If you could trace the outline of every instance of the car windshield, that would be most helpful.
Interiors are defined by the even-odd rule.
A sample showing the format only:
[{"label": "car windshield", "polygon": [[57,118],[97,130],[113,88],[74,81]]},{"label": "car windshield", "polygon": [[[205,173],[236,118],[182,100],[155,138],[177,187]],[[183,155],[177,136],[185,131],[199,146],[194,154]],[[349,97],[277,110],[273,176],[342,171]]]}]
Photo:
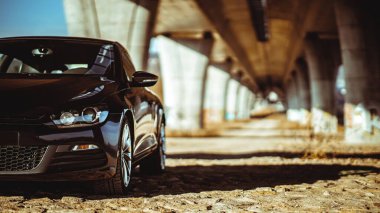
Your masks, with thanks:
[{"label": "car windshield", "polygon": [[30,39],[20,40],[17,39],[13,41],[12,40],[0,41],[0,74],[46,74],[63,75],[71,74],[86,75],[90,74],[97,75],[102,75],[113,71],[114,61],[114,48],[112,44],[86,43],[81,41]]}]

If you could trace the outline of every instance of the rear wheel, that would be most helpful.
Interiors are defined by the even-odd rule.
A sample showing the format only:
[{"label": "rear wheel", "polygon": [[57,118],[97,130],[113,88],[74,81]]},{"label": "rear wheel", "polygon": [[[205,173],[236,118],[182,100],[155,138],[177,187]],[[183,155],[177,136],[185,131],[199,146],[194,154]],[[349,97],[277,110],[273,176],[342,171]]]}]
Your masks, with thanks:
[{"label": "rear wheel", "polygon": [[162,123],[159,130],[157,138],[158,142],[158,146],[156,150],[140,164],[140,170],[142,173],[149,174],[159,174],[164,172],[166,167],[166,142],[165,129],[165,125]]},{"label": "rear wheel", "polygon": [[115,195],[122,194],[126,193],[127,189],[130,184],[132,169],[132,141],[130,132],[128,124],[125,124],[123,128],[122,136],[121,138],[119,152],[116,174],[112,178],[105,180],[99,180],[94,183],[94,189],[96,193],[103,194]]}]

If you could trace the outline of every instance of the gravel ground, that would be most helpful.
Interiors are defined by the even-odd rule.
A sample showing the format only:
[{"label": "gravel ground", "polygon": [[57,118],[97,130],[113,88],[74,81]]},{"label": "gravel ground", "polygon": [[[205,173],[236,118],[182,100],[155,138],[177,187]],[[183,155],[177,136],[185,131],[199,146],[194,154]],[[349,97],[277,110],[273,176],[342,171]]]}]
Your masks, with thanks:
[{"label": "gravel ground", "polygon": [[258,119],[243,123],[240,127],[223,131],[222,137],[192,138],[168,138],[168,168],[166,173],[160,176],[142,176],[136,171],[130,193],[126,196],[112,197],[93,195],[86,185],[81,183],[0,183],[0,212],[90,212],[107,211],[144,212],[290,212],[298,211],[313,212],[380,212],[380,145],[348,146],[334,139],[323,141],[311,140],[303,129],[286,129],[287,125],[282,116],[278,115],[263,119]]}]

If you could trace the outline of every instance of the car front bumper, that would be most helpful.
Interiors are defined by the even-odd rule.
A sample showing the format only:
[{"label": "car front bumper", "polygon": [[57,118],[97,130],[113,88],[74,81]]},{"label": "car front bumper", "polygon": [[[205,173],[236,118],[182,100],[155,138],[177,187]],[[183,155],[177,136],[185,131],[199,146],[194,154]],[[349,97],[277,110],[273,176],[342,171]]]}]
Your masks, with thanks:
[{"label": "car front bumper", "polygon": [[[74,129],[56,130],[42,126],[0,125],[0,180],[41,181],[76,181],[106,179],[112,177],[116,172],[118,149],[118,144],[121,126],[121,114],[110,114],[106,122],[100,125],[84,129]],[[72,148],[76,145],[83,145],[88,144],[97,145],[97,149],[73,151]]]}]

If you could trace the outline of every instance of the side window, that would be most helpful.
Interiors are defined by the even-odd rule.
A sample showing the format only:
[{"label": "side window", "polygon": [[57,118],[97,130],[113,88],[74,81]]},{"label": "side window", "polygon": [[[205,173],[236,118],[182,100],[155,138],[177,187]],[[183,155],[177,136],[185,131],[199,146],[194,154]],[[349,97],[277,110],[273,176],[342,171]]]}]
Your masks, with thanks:
[{"label": "side window", "polygon": [[121,58],[123,62],[123,68],[126,73],[127,77],[129,82],[132,78],[132,76],[135,71],[135,69],[129,56],[127,52],[123,47],[121,50]]}]

